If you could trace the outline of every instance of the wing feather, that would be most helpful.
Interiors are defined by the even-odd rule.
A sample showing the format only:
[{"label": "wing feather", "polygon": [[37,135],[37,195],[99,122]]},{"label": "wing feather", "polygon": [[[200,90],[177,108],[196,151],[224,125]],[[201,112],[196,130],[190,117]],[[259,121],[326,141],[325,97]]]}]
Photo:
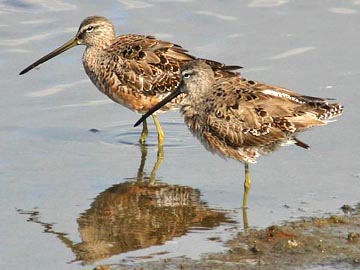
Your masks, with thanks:
[{"label": "wing feather", "polygon": [[321,110],[325,110],[323,106],[333,106],[324,99],[300,95],[284,88],[268,85],[248,80],[239,76],[235,76],[231,78],[227,77],[216,81],[212,89],[211,98],[207,99],[212,105],[206,107],[205,119],[211,133],[219,139],[234,147],[241,147],[254,146],[259,147],[274,144],[282,144],[293,139],[297,133],[309,127],[327,124],[321,117]]}]

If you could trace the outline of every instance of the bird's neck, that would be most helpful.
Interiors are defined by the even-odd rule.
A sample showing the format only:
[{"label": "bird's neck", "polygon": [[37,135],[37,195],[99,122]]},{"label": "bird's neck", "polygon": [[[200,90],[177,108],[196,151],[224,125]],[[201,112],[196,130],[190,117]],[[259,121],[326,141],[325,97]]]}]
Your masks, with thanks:
[{"label": "bird's neck", "polygon": [[83,65],[85,70],[87,74],[95,85],[100,89],[100,87],[98,79],[99,75],[103,69],[107,66],[107,62],[109,59],[105,54],[104,50],[100,47],[96,46],[88,46],[85,51],[82,58]]},{"label": "bird's neck", "polygon": [[194,109],[194,110],[199,112],[199,113],[203,112],[206,106],[206,99],[209,93],[208,88],[206,85],[201,85],[193,89],[188,94],[187,98],[188,102]]}]

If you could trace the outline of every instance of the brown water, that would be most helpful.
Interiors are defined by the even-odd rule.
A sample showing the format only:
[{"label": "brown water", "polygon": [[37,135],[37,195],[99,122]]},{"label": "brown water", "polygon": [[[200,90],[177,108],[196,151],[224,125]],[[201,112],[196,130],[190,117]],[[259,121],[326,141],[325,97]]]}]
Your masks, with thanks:
[{"label": "brown water", "polygon": [[[156,132],[151,124],[147,159],[143,170],[141,164],[144,153],[137,143],[140,130],[132,127],[138,115],[110,101],[95,89],[83,71],[81,57],[84,48],[75,48],[23,76],[18,76],[18,72],[38,58],[60,45],[74,34],[83,18],[89,15],[104,15],[114,22],[118,34],[127,33],[151,34],[182,45],[195,55],[245,67],[242,72],[247,77],[283,86],[309,95],[335,98],[345,105],[345,114],[334,123],[303,134],[300,138],[312,146],[310,152],[287,146],[251,167],[253,183],[250,195],[248,216],[250,226],[261,228],[279,221],[337,212],[340,205],[357,203],[360,194],[359,119],[358,93],[360,32],[360,1],[288,1],[284,0],[222,1],[126,1],[27,1],[0,1],[0,77],[2,96],[0,100],[0,210],[2,214],[0,229],[0,265],[2,269],[80,269],[84,263],[89,268],[99,263],[138,262],[178,256],[197,258],[202,254],[226,249],[221,243],[243,229],[240,206],[242,201],[243,165],[234,161],[226,161],[209,153],[190,135],[177,111],[159,116],[166,134],[163,161],[156,173],[150,176],[157,159]],[[159,183],[152,186],[150,179],[156,179]],[[89,132],[93,127],[101,132]],[[123,235],[134,235],[127,240]]]}]

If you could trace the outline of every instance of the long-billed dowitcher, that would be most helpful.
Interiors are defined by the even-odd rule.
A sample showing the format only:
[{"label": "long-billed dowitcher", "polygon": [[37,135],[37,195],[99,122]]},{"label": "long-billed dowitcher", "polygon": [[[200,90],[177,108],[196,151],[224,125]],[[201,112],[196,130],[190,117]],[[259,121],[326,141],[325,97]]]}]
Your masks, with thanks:
[{"label": "long-billed dowitcher", "polygon": [[[116,37],[114,27],[111,21],[106,18],[98,16],[92,16],[84,19],[74,37],[61,46],[32,64],[20,72],[20,76],[39,65],[77,45],[86,45],[82,60],[86,73],[99,90],[114,101],[125,106],[131,110],[141,113],[145,113],[162,99],[179,84],[180,76],[180,67],[185,63],[195,58],[179,45],[157,39],[152,36],[148,36],[132,34],[121,35]],[[157,129],[159,145],[163,143],[164,134],[156,115],[152,116]],[[160,110],[164,111],[176,108],[182,99],[181,95]],[[145,142],[148,132],[146,121],[144,121],[140,139],[141,143]],[[218,62],[206,60],[214,68],[224,66]]]},{"label": "long-billed dowitcher", "polygon": [[244,210],[247,206],[248,198],[251,182],[249,167],[249,163],[255,163],[257,158],[263,154],[267,154],[275,150],[280,146],[293,143],[304,148],[310,147],[296,138],[298,133],[314,126],[326,125],[329,119],[341,115],[344,106],[338,103],[330,103],[325,99],[301,95],[286,89],[246,79],[237,74],[230,74],[216,80],[212,68],[201,60],[195,60],[184,65],[179,86],[174,90],[162,101],[145,114],[135,125],[136,127],[150,115],[177,96],[182,93],[186,93],[180,109],[187,125],[190,130],[208,150],[221,156],[238,160],[245,164],[245,175],[243,205]]}]

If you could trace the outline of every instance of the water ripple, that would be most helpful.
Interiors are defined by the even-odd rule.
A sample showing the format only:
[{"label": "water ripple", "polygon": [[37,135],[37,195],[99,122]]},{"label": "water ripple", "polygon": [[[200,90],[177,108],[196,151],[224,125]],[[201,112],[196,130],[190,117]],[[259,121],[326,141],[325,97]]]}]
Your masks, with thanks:
[{"label": "water ripple", "polygon": [[3,46],[16,46],[20,45],[34,41],[42,40],[51,36],[53,36],[58,33],[54,32],[50,32],[48,33],[44,33],[31,36],[23,38],[9,39],[3,39],[0,41],[0,45]]},{"label": "water ripple", "polygon": [[286,0],[254,0],[247,6],[252,7],[273,7],[283,5],[289,2]]},{"label": "water ripple", "polygon": [[281,53],[277,55],[272,56],[268,59],[281,59],[304,53],[315,49],[317,47],[311,46],[307,47],[302,47],[291,49],[282,53]]},{"label": "water ripple", "polygon": [[115,103],[113,101],[107,98],[106,99],[92,100],[86,102],[80,103],[76,103],[63,105],[50,108],[46,108],[49,109],[56,109],[71,108],[88,107],[103,105],[111,104]]},{"label": "water ripple", "polygon": [[357,10],[348,8],[337,7],[339,8],[330,8],[329,11],[333,13],[340,14],[346,14],[344,15],[352,14],[356,14],[357,12]]},{"label": "water ripple", "polygon": [[35,20],[31,20],[21,21],[18,23],[22,24],[29,25],[41,24],[48,23],[48,20],[46,19],[37,19]]},{"label": "water ripple", "polygon": [[39,6],[49,11],[66,11],[73,10],[77,9],[77,6],[73,4],[67,3],[64,2],[66,1],[56,0],[49,1],[45,0],[27,0],[27,2],[33,4],[31,5]]},{"label": "water ripple", "polygon": [[143,1],[135,0],[119,0],[117,1],[124,5],[127,9],[133,9],[146,8],[151,7],[154,5]]},{"label": "water ripple", "polygon": [[[102,137],[105,143],[110,144],[114,144],[135,145],[139,145],[138,140],[141,132],[141,128],[133,128],[133,126],[127,122],[128,123],[121,123],[103,128],[101,131],[103,135]],[[184,122],[166,122],[162,121],[162,126],[165,131],[165,145],[166,147],[186,149],[192,148],[196,148],[197,145],[189,142],[192,141],[192,136],[190,132],[184,132]],[[152,147],[157,145],[157,134],[155,126],[151,123],[148,123],[149,133],[147,138],[146,145]]]},{"label": "water ripple", "polygon": [[88,82],[88,79],[82,79],[84,80],[80,80],[66,84],[62,84],[43,90],[41,90],[27,94],[27,96],[32,97],[42,97],[56,94],[63,91],[68,89],[69,88],[74,88],[74,86]]},{"label": "water ripple", "polygon": [[227,21],[232,21],[237,20],[237,18],[233,16],[223,15],[222,15],[218,13],[213,12],[204,10],[201,10],[193,12],[196,14],[209,16],[219,19]]}]

